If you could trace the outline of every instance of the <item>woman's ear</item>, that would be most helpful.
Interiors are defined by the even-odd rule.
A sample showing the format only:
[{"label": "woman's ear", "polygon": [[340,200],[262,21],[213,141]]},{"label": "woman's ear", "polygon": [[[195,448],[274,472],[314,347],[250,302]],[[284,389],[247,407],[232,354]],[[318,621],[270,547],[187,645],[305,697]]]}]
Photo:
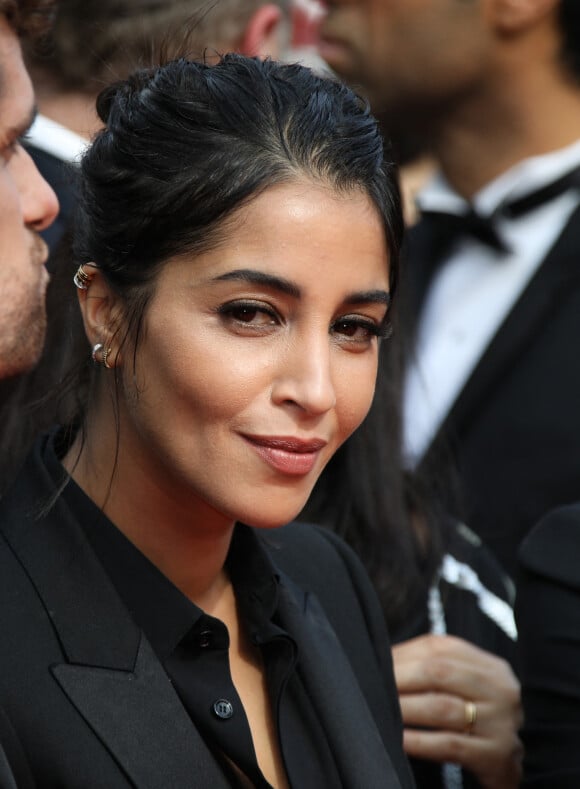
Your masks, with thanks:
[{"label": "woman's ear", "polygon": [[119,300],[110,287],[99,268],[94,264],[86,263],[81,267],[86,277],[85,287],[79,287],[77,293],[85,331],[90,344],[94,348],[100,343],[99,353],[94,355],[95,361],[101,362],[109,368],[120,366],[121,360],[119,341],[119,334],[122,312]]}]

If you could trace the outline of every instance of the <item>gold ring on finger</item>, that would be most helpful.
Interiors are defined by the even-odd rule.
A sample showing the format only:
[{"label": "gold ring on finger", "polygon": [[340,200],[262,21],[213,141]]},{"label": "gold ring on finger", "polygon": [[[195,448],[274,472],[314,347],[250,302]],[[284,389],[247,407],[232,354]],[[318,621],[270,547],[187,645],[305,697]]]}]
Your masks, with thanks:
[{"label": "gold ring on finger", "polygon": [[475,725],[477,718],[477,709],[476,704],[472,701],[465,701],[465,732],[467,735],[471,735]]}]

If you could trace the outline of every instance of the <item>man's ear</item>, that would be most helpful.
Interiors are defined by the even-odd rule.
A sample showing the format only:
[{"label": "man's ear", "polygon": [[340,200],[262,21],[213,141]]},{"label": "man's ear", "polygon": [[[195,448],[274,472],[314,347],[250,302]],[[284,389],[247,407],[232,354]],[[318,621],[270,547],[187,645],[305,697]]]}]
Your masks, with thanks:
[{"label": "man's ear", "polygon": [[498,32],[506,34],[512,34],[522,32],[544,21],[551,16],[555,17],[561,0],[489,0],[488,7],[492,22]]},{"label": "man's ear", "polygon": [[260,7],[252,16],[246,26],[239,47],[241,54],[263,58],[270,56],[274,59],[278,59],[281,54],[282,28],[285,20],[282,10],[275,4],[269,3]]},{"label": "man's ear", "polygon": [[98,267],[87,262],[83,267],[89,276],[90,281],[85,289],[78,289],[77,294],[85,331],[88,340],[93,348],[98,342],[103,345],[103,350],[107,352],[106,358],[109,367],[116,367],[120,364],[119,330],[121,322],[121,312],[119,300],[113,292]]}]

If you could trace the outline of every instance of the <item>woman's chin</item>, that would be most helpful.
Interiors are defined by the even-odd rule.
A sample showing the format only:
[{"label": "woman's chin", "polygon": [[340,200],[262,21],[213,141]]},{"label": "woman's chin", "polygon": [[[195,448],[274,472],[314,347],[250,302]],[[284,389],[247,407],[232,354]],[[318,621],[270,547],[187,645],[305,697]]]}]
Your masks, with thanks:
[{"label": "woman's chin", "polygon": [[255,517],[239,518],[238,520],[248,525],[258,529],[269,530],[281,527],[296,519],[296,518],[302,510],[306,503],[306,500],[300,506],[281,510],[277,512],[257,514]]}]

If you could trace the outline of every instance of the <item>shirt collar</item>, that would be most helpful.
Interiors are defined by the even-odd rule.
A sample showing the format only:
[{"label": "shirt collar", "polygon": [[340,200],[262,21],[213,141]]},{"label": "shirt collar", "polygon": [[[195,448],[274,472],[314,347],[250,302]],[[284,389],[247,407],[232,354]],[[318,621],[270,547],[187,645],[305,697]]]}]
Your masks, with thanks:
[{"label": "shirt collar", "polygon": [[572,144],[556,151],[523,160],[510,168],[485,186],[475,194],[470,204],[453,190],[441,172],[437,172],[418,194],[416,200],[419,210],[446,211],[452,213],[462,213],[472,205],[482,216],[489,216],[505,203],[510,202],[548,184],[569,172],[580,165],[580,139]]}]

